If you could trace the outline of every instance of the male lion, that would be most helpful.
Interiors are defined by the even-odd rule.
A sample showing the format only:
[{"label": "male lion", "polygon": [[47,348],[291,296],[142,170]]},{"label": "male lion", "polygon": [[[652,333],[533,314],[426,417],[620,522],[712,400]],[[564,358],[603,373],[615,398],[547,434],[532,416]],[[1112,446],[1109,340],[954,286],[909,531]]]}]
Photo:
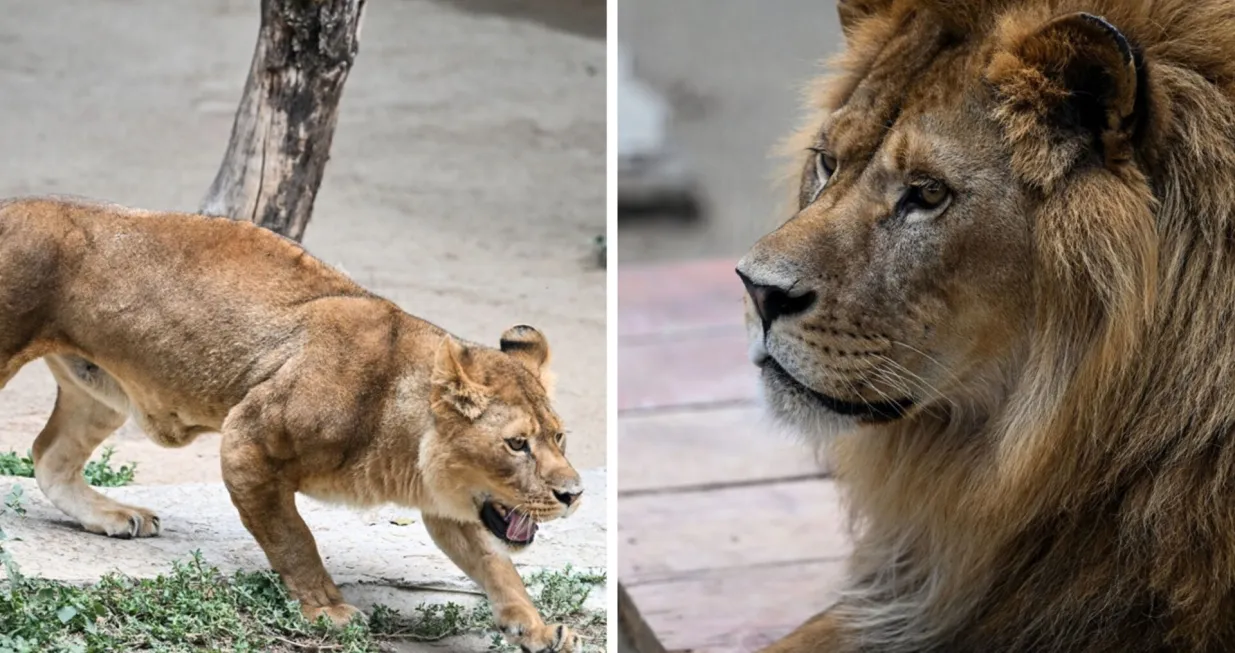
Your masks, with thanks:
[{"label": "male lion", "polygon": [[93,532],[122,537],[157,536],[161,522],[153,512],[109,499],[86,486],[81,471],[91,452],[131,414],[157,444],[181,447],[203,432],[219,431],[223,479],[242,520],[309,619],[322,615],[342,624],[358,612],[344,600],[323,565],[310,532],[295,508],[294,493],[361,506],[390,502],[419,507],[433,541],[490,597],[497,623],[509,641],[531,651],[572,651],[577,639],[568,627],[542,623],[508,555],[532,542],[539,523],[568,515],[580,505],[581,479],[564,456],[565,435],[547,395],[549,346],[539,331],[523,325],[503,333],[498,350],[463,342],[372,294],[271,231],[228,219],[148,212],[62,200],[31,199],[0,202],[0,388],[27,362],[43,357],[59,385],[55,408],[33,447],[37,483],[52,503]]},{"label": "male lion", "polygon": [[767,650],[779,652],[1235,651],[1235,111],[1235,3],[1228,0],[853,0],[839,4],[848,49],[814,101],[811,122],[796,143],[800,173],[795,216],[756,244],[737,267],[747,287],[752,350],[771,413],[805,433],[837,433],[824,439],[852,513],[856,543],[839,601]]}]

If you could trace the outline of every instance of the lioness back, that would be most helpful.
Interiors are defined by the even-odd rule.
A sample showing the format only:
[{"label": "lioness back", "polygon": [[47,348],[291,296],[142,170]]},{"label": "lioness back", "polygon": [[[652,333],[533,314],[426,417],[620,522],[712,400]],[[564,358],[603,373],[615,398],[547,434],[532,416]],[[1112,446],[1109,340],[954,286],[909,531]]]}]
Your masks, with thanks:
[{"label": "lioness back", "polygon": [[[39,356],[54,343],[68,343],[77,352],[116,371],[162,384],[184,384],[184,390],[217,395],[231,401],[301,344],[304,337],[304,307],[330,297],[384,302],[311,255],[295,243],[250,223],[197,215],[140,211],[116,206],[61,199],[21,199],[0,203],[0,305],[8,312],[0,338],[0,358],[19,357],[21,364]],[[200,364],[194,370],[179,367],[185,348],[192,348]],[[164,369],[138,369],[129,361],[160,361]]]}]

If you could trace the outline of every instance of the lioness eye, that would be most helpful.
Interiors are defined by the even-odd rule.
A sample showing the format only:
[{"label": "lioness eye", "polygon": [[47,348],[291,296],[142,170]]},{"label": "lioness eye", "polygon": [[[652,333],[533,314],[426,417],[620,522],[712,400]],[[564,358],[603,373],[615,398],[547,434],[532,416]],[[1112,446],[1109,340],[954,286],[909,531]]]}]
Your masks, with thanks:
[{"label": "lioness eye", "polygon": [[528,451],[528,443],[526,439],[522,437],[512,437],[505,440],[508,447],[514,452],[524,452]]}]

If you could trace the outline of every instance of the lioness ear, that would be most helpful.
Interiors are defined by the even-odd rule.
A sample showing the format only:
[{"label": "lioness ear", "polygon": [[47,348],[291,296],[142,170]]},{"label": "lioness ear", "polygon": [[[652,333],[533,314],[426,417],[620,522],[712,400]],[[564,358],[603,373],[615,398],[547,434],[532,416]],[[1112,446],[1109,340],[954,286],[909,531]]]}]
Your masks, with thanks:
[{"label": "lioness ear", "polygon": [[470,352],[452,337],[447,334],[443,339],[437,351],[431,380],[435,398],[444,402],[468,420],[475,420],[482,415],[489,402],[489,395],[484,387],[471,379],[467,372]]},{"label": "lioness ear", "polygon": [[553,377],[548,368],[550,357],[550,350],[545,336],[535,328],[525,325],[516,325],[502,334],[499,345],[501,351],[509,355],[517,360],[539,377],[542,383],[551,394]]},{"label": "lioness ear", "polygon": [[1086,13],[1074,13],[1057,17],[1036,28],[1028,30],[1015,20],[1001,26],[1001,43],[986,70],[986,76],[1001,98],[996,116],[1003,121],[1009,138],[1015,145],[1014,164],[1031,179],[1041,180],[1046,187],[1090,152],[1108,168],[1132,158],[1132,139],[1146,109],[1145,67],[1139,52],[1115,26],[1098,16]]}]

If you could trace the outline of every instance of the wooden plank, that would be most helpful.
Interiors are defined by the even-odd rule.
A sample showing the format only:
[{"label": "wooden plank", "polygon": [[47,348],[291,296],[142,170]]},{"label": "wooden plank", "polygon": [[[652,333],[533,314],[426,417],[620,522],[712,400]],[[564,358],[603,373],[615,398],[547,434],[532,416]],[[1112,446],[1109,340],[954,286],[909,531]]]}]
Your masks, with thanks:
[{"label": "wooden plank", "polygon": [[736,260],[720,259],[661,265],[622,267],[618,275],[618,337],[661,335],[678,331],[724,327],[742,328],[743,320],[742,297],[745,291],[735,272]]},{"label": "wooden plank", "polygon": [[721,402],[752,401],[757,397],[758,369],[747,359],[747,343],[744,333],[722,333],[672,341],[659,341],[619,347],[619,384],[618,395],[619,411],[706,404]]},{"label": "wooden plank", "polygon": [[843,560],[819,560],[810,562],[703,572],[661,583],[634,584],[627,588],[642,614],[665,647],[672,651],[695,651],[713,653],[749,652],[757,650],[781,637],[834,602],[843,579],[844,564]]},{"label": "wooden plank", "polygon": [[788,564],[804,560],[847,556],[850,548],[842,508],[833,481],[808,480],[736,487],[702,492],[660,493],[622,497],[619,502],[619,577],[626,583],[651,582],[708,570],[768,564]]},{"label": "wooden plank", "polygon": [[729,408],[700,411],[630,415],[619,421],[619,491],[623,493],[670,489],[681,489],[789,479],[825,473],[811,448],[776,427],[758,406],[740,406]]}]

